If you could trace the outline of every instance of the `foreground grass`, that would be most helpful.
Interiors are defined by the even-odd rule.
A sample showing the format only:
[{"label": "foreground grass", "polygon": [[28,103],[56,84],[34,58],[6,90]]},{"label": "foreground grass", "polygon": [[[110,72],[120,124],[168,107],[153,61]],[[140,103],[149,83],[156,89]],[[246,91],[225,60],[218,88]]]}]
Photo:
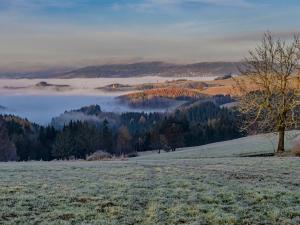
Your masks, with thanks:
[{"label": "foreground grass", "polygon": [[6,225],[19,224],[141,224],[249,224],[300,224],[300,160],[296,158],[206,158],[191,160],[139,160],[116,162],[50,162],[0,163],[0,224]]}]

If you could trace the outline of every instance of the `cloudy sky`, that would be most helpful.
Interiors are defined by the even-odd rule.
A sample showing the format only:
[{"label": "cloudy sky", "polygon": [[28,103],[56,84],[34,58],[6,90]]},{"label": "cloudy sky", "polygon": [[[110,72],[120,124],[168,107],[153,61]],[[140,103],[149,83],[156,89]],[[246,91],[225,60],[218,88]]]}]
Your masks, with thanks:
[{"label": "cloudy sky", "polygon": [[151,60],[162,60],[178,62],[219,61],[231,61],[240,60],[261,38],[263,32],[270,31],[279,36],[286,38],[293,33],[300,32],[300,0],[155,0],[0,0],[0,68],[24,67],[28,66],[79,65],[113,62]]}]

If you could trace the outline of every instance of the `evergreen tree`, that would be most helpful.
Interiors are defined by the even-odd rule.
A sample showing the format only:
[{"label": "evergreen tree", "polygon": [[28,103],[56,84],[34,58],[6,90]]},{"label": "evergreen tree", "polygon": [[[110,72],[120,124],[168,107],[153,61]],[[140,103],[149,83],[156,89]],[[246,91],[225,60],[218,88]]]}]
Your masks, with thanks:
[{"label": "evergreen tree", "polygon": [[112,153],[113,143],[113,135],[111,129],[109,127],[109,123],[106,119],[103,121],[102,128],[102,142],[103,150],[108,151],[106,152]]}]

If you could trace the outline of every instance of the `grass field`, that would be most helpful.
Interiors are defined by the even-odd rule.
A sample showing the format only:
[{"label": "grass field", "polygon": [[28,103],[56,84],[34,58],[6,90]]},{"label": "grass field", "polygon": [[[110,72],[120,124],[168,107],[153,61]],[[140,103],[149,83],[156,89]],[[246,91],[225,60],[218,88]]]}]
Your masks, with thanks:
[{"label": "grass field", "polygon": [[[229,148],[230,143],[222,145],[218,143],[205,147],[215,152],[213,155],[200,154],[204,147],[169,153],[161,154],[162,159],[158,159],[158,154],[133,158],[128,161],[96,162],[77,161],[73,162],[48,162],[0,163],[0,224],[10,225],[17,224],[122,224],[191,224],[196,225],[238,224],[268,224],[273,225],[300,224],[300,159],[291,157],[234,157],[238,151],[233,149],[229,155],[219,153]],[[241,148],[246,148],[238,140],[232,142],[232,147],[237,141]],[[244,149],[241,154],[248,152]]]}]

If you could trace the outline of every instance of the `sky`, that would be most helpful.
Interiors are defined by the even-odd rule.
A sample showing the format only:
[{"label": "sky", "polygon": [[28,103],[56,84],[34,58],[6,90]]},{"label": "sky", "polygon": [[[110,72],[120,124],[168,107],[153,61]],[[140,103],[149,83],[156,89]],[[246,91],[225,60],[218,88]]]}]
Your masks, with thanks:
[{"label": "sky", "polygon": [[261,39],[264,32],[269,31],[280,38],[289,38],[292,34],[300,32],[300,0],[155,0],[0,0],[0,69],[10,69],[61,66],[79,66],[96,64],[156,60],[171,62],[186,63],[209,61],[238,61],[247,55],[248,50],[254,47]]}]

